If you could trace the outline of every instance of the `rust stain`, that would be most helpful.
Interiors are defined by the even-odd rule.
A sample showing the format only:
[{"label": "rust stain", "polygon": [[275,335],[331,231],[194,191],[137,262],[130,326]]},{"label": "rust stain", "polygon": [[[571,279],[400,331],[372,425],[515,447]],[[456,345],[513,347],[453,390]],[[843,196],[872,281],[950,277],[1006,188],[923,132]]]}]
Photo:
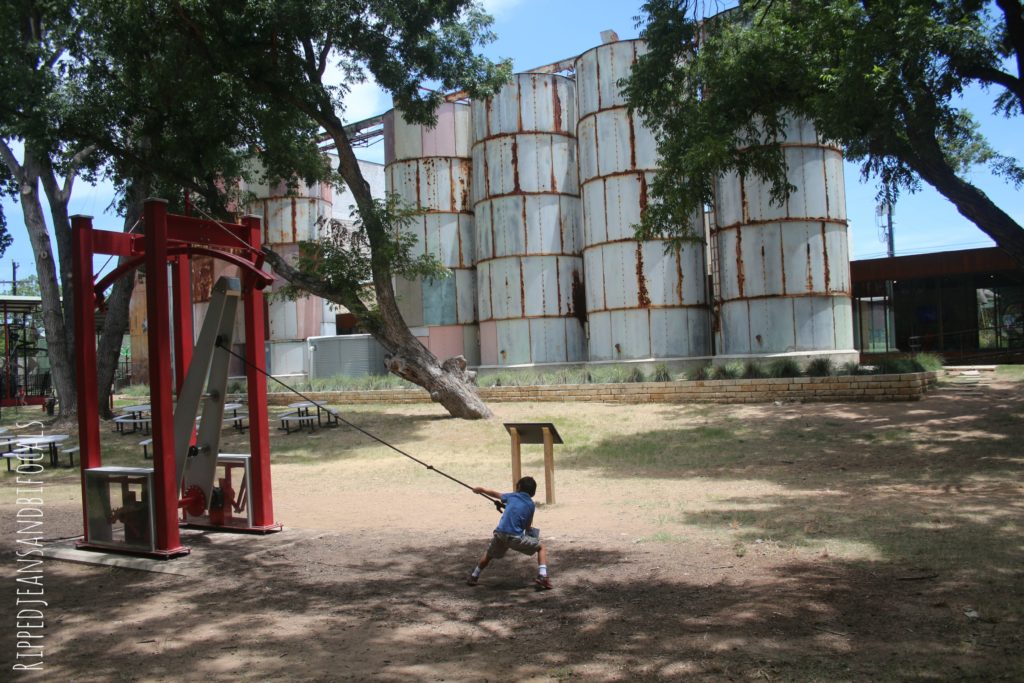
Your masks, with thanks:
[{"label": "rust stain", "polygon": [[513,192],[517,193],[521,192],[518,161],[518,137],[513,137],[511,149],[511,162],[512,166],[514,187]]},{"label": "rust stain", "polygon": [[683,295],[684,287],[684,276],[682,266],[683,247],[676,251],[675,257],[676,275],[677,273],[676,290],[677,300],[681,305],[685,303]]},{"label": "rust stain", "polygon": [[460,200],[459,209],[463,211],[470,211],[470,186],[469,179],[472,173],[472,162],[463,158],[460,162],[461,174],[459,178],[460,190]]},{"label": "rust stain", "polygon": [[636,136],[634,115],[626,114],[629,126],[629,143],[630,165],[630,169],[635,169],[637,165],[636,154]]},{"label": "rust stain", "polygon": [[745,178],[741,175],[739,178],[739,186],[741,198],[741,221],[745,223],[749,221],[749,211],[748,200],[746,195]]},{"label": "rust stain", "polygon": [[521,314],[524,318],[526,316],[525,309],[525,279],[523,273],[523,268],[522,261],[520,258],[518,266],[519,279],[520,299]]},{"label": "rust stain", "polygon": [[826,238],[826,222],[821,222],[821,228],[823,255],[823,266],[824,290],[827,294],[831,292],[830,283],[830,264],[829,255]]},{"label": "rust stain", "polygon": [[557,87],[551,87],[552,93],[553,119],[553,130],[557,132],[562,131],[562,105],[559,93]]},{"label": "rust stain", "polygon": [[644,272],[644,262],[642,248],[644,243],[640,242],[636,242],[636,274],[638,290],[638,305],[641,309],[650,307],[651,303]]},{"label": "rust stain", "polygon": [[297,226],[297,199],[293,197],[290,202],[291,206],[291,242],[294,243],[298,241]]},{"label": "rust stain", "polygon": [[517,114],[517,130],[522,131],[524,127],[523,122],[522,109],[523,111],[522,88],[522,78],[516,78]]},{"label": "rust stain", "polygon": [[571,276],[572,280],[571,305],[569,314],[574,317],[582,324],[586,324],[587,320],[585,285],[578,269],[573,269]]},{"label": "rust stain", "polygon": [[763,342],[762,335],[758,334],[756,336],[755,334],[755,339],[758,345],[759,346],[763,345]]},{"label": "rust stain", "polygon": [[813,269],[813,265],[811,249],[809,242],[806,246],[806,267],[807,271],[806,284],[806,290],[810,292],[814,290]]},{"label": "rust stain", "polygon": [[418,204],[422,205],[422,197],[423,197],[421,184],[421,180],[420,165],[417,163],[415,166],[415,177],[416,199]]},{"label": "rust stain", "polygon": [[483,156],[483,180],[484,188],[481,194],[483,196],[490,196],[489,170],[488,151],[488,143],[484,143],[482,158]]},{"label": "rust stain", "polygon": [[[561,282],[560,257],[556,256],[555,261],[555,270],[554,270],[556,289],[556,299],[557,313],[562,315],[562,301]],[[571,315],[571,310],[566,312],[567,315]],[[571,306],[571,302],[567,303]]]},{"label": "rust stain", "polygon": [[737,229],[736,234],[735,257],[736,255],[736,275],[738,291],[738,296],[743,298],[745,287],[745,278],[744,263],[742,253],[742,231]]},{"label": "rust stain", "polygon": [[523,254],[529,254],[529,233],[526,196],[520,197],[521,205],[521,216],[523,235]]},{"label": "rust stain", "polygon": [[[642,173],[639,176],[640,187],[639,192],[640,215],[642,219],[648,207],[648,187],[646,174]],[[635,157],[634,159],[634,166],[635,164]]]}]

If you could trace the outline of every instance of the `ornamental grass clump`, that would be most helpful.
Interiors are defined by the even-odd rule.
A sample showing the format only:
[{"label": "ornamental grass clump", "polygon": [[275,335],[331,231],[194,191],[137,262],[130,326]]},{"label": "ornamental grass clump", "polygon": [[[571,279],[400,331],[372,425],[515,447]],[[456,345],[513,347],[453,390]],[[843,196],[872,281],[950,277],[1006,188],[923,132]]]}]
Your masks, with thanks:
[{"label": "ornamental grass clump", "polygon": [[834,364],[831,358],[827,357],[816,357],[809,362],[806,368],[806,374],[811,377],[827,377],[832,375],[834,370]]}]

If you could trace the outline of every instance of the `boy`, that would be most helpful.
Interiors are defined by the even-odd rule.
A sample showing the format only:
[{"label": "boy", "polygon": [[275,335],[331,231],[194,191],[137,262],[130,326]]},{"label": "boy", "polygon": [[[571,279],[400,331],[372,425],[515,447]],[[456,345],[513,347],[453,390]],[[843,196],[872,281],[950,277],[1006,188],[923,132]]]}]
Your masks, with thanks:
[{"label": "boy", "polygon": [[482,487],[474,487],[473,492],[499,499],[506,506],[494,532],[489,547],[467,579],[467,585],[477,586],[480,574],[488,565],[492,559],[503,557],[509,548],[527,555],[537,554],[538,562],[538,574],[534,582],[539,589],[549,590],[553,587],[547,573],[547,556],[546,549],[539,541],[539,530],[532,527],[535,505],[532,499],[536,492],[537,484],[532,477],[526,476],[517,481],[515,493],[502,493]]}]

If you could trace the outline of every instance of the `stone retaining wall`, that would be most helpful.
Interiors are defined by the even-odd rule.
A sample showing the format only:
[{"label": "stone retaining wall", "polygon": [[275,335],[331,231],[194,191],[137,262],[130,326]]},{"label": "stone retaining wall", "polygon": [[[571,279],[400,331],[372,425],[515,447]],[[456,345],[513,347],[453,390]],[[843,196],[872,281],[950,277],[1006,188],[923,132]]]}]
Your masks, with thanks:
[{"label": "stone retaining wall", "polygon": [[[588,402],[633,403],[661,402],[670,403],[760,403],[776,401],[807,402],[878,401],[918,401],[936,383],[941,372],[923,372],[894,375],[877,375],[690,381],[502,387],[480,388],[480,395],[487,402]],[[303,392],[315,400],[331,403],[425,403],[430,401],[425,390],[399,390],[331,392]],[[299,399],[292,393],[270,393],[267,398],[270,405],[286,405]]]}]

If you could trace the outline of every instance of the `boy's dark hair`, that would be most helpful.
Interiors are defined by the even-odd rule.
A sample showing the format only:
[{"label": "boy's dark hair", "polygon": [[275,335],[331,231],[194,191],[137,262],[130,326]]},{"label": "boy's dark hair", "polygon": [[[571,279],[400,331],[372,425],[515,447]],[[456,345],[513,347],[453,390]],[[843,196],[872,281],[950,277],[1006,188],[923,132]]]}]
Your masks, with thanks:
[{"label": "boy's dark hair", "polygon": [[537,484],[534,478],[529,476],[524,476],[516,483],[516,491],[527,493],[531,498],[536,494]]}]

